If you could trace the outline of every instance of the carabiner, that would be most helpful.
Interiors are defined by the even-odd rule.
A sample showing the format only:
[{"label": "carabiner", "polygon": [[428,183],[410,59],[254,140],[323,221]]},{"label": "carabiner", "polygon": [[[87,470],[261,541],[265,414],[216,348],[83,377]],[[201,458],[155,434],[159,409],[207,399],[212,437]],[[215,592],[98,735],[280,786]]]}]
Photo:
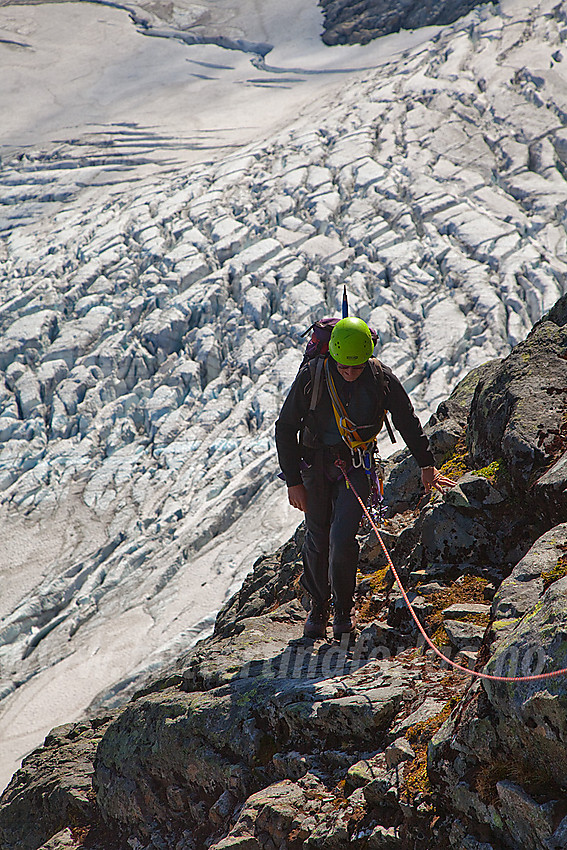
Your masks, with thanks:
[{"label": "carabiner", "polygon": [[359,468],[363,466],[363,456],[360,447],[356,449],[351,449],[352,465],[354,469]]}]

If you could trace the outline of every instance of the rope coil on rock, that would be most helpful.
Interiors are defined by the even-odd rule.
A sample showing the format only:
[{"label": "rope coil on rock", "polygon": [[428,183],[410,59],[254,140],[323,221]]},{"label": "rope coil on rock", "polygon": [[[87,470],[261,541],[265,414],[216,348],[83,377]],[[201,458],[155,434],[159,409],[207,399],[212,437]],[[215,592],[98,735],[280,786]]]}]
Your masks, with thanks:
[{"label": "rope coil on rock", "polygon": [[453,661],[436,646],[427,634],[415,612],[399,576],[395,568],[390,555],[381,535],[366,506],[354,487],[348,476],[346,465],[341,459],[337,459],[336,464],[343,474],[346,484],[350,488],[360,504],[375,533],[384,553],[395,580],[402,594],[405,603],[419,631],[427,644],[435,653],[441,659],[452,667],[466,673],[474,678],[500,682],[526,682],[549,679],[567,674],[567,668],[540,674],[514,677],[499,676],[472,670]]}]

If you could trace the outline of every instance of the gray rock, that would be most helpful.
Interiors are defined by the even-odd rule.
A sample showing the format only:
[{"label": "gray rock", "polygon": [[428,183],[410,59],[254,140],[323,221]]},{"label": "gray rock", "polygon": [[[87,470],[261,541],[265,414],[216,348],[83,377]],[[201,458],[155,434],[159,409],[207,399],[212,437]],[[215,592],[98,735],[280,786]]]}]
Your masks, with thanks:
[{"label": "gray rock", "polygon": [[467,835],[462,838],[458,846],[458,850],[494,850],[493,845],[488,843],[479,841],[470,835]]},{"label": "gray rock", "polygon": [[403,839],[399,836],[398,831],[395,827],[387,828],[378,824],[372,831],[364,846],[369,850],[401,850],[404,844]]},{"label": "gray rock", "polygon": [[443,497],[445,502],[457,508],[471,508],[471,502],[459,485],[457,485],[445,493]]},{"label": "gray rock", "polygon": [[[401,594],[391,602],[388,611],[388,624],[391,628],[407,630],[409,628],[412,630],[416,628],[415,624],[405,601]],[[409,600],[419,620],[423,623],[426,616],[432,612],[432,605],[414,591],[409,591],[408,596]]]},{"label": "gray rock", "polygon": [[374,777],[363,789],[364,796],[369,806],[377,807],[387,804],[396,804],[399,796],[399,777],[396,769],[376,768],[374,772]]},{"label": "gray rock", "polygon": [[350,794],[353,790],[362,788],[375,778],[378,769],[374,759],[365,759],[357,762],[348,769],[346,777],[346,788]]},{"label": "gray rock", "polygon": [[[109,716],[73,725],[69,724],[52,730],[45,740],[44,745],[26,758],[3,794],[0,810],[0,845],[7,850],[35,850],[54,836],[60,841],[54,847],[63,847],[62,841],[66,840],[67,825],[71,822],[77,825],[87,826],[95,815],[95,803],[92,794],[93,761],[97,747],[110,720]],[[34,817],[30,820],[30,811],[34,811]]]},{"label": "gray rock", "polygon": [[505,498],[497,489],[493,487],[486,477],[471,473],[467,473],[459,479],[458,486],[468,501],[471,506],[478,507],[485,505],[489,505],[500,504]]},{"label": "gray rock", "polygon": [[[564,675],[554,678],[526,683],[520,688],[509,688],[497,682],[486,681],[484,686],[491,704],[498,716],[506,718],[504,729],[511,746],[521,747],[523,758],[529,759],[534,769],[542,769],[560,785],[565,781],[567,760],[567,688]],[[564,602],[567,589],[567,578],[562,578],[551,585],[528,616],[523,617],[512,631],[498,642],[487,667],[488,672],[503,676],[533,675],[567,667],[567,615]]]},{"label": "gray rock", "polygon": [[567,509],[567,452],[565,452],[553,465],[536,483],[534,489],[536,494],[548,507],[552,516],[557,519],[561,519],[565,516]]},{"label": "gray rock", "polygon": [[[339,847],[338,840],[348,840],[348,834],[338,815],[329,818],[313,817],[310,813],[314,808],[308,804],[314,797],[318,798],[322,807],[333,800],[333,796],[326,789],[324,785],[313,776],[309,775],[296,783],[287,780],[271,785],[252,795],[248,798],[228,836],[220,841],[211,845],[211,850],[256,850],[268,846],[279,846],[282,839],[292,833],[300,834],[314,847]],[[322,844],[323,836],[327,840]]]},{"label": "gray rock", "polygon": [[258,840],[255,837],[248,834],[242,834],[238,835],[230,835],[215,844],[211,845],[211,850],[262,850],[262,846]]},{"label": "gray rock", "polygon": [[404,737],[409,729],[414,726],[426,722],[434,717],[438,716],[445,706],[445,702],[432,697],[427,697],[420,706],[403,720],[393,725],[390,731],[390,736]]},{"label": "gray rock", "polygon": [[52,837],[37,850],[70,850],[77,847],[77,842],[72,833],[70,828],[65,828]]},{"label": "gray rock", "polygon": [[471,517],[463,515],[459,509],[447,503],[436,504],[425,513],[422,520],[421,539],[427,561],[435,562],[440,561],[446,563],[460,563],[470,561],[473,554],[480,546],[484,547],[488,544],[489,536],[486,528]]},{"label": "gray rock", "polygon": [[567,327],[548,319],[537,324],[524,342],[520,343],[500,365],[495,374],[479,382],[471,412],[468,440],[472,457],[479,467],[503,458],[513,481],[519,487],[525,489],[532,475],[549,464],[556,450],[557,434],[562,425],[563,409],[561,399],[564,388],[567,384],[567,362],[563,357],[567,341]]},{"label": "gray rock", "polygon": [[398,0],[394,3],[390,3],[385,0],[365,0],[354,5],[344,0],[321,0],[325,15],[325,29],[323,40],[325,44],[365,44],[375,38],[405,29],[415,29],[425,26],[449,24],[466,14],[478,4],[478,0],[461,0],[457,3],[451,3],[446,0],[439,3],[420,3],[413,0]]},{"label": "gray rock", "polygon": [[390,745],[385,749],[386,764],[389,770],[390,769],[395,767],[404,761],[413,760],[416,756],[415,752],[406,738],[398,738]]},{"label": "gray rock", "polygon": [[471,670],[475,669],[478,657],[478,652],[476,651],[466,649],[458,652],[455,658],[455,662]]},{"label": "gray rock", "polygon": [[500,804],[500,812],[510,834],[522,848],[522,850],[539,850],[548,843],[554,830],[553,824],[555,807],[553,803],[538,804],[520,787],[509,781],[505,780],[497,783],[496,787]]},{"label": "gray rock", "polygon": [[[243,775],[242,768],[232,770],[230,764],[220,756],[217,748],[222,748],[225,755],[229,753],[234,764],[251,763],[260,753],[261,737],[251,720],[250,683],[241,682],[239,688],[216,688],[206,694],[183,694],[171,689],[143,697],[130,704],[117,720],[109,727],[100,743],[97,755],[95,779],[98,803],[105,815],[118,822],[141,827],[148,816],[162,822],[173,816],[162,793],[171,783],[181,787],[184,800],[199,801],[204,794],[216,794],[217,799],[224,791],[233,789]],[[137,788],[141,791],[139,796],[132,792]]]},{"label": "gray rock", "polygon": [[564,554],[564,546],[567,542],[567,522],[555,527],[541,536],[514,568],[510,576],[503,581],[493,600],[492,610],[497,634],[502,635],[502,629],[514,626],[516,621],[534,608],[540,599],[544,586],[542,574],[554,569]]},{"label": "gray rock", "polygon": [[456,603],[451,605],[443,610],[443,617],[449,619],[455,618],[458,619],[463,616],[472,615],[489,615],[491,611],[491,606],[487,604],[477,603]]},{"label": "gray rock", "polygon": [[219,798],[211,807],[209,811],[209,820],[214,824],[218,826],[226,823],[237,805],[237,798],[228,789],[221,794]]},{"label": "gray rock", "polygon": [[564,850],[567,846],[567,816],[565,816],[551,837],[547,842],[546,850]]},{"label": "gray rock", "polygon": [[458,650],[476,650],[480,648],[485,631],[485,627],[475,625],[474,623],[462,622],[455,620],[445,619],[443,624],[449,638],[451,645]]}]

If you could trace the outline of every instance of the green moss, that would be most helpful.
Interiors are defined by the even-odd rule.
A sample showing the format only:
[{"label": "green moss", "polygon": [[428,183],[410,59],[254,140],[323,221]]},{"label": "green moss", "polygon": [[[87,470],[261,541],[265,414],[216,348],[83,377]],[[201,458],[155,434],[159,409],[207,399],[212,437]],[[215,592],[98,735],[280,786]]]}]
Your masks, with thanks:
[{"label": "green moss", "polygon": [[501,619],[493,621],[492,627],[495,631],[509,627],[510,625],[519,621],[519,618],[510,618],[508,619]]},{"label": "green moss", "polygon": [[461,437],[457,443],[452,453],[446,458],[441,466],[440,470],[443,474],[453,478],[458,478],[465,474],[469,468],[469,458],[468,451],[464,437]]},{"label": "green moss", "polygon": [[498,481],[509,480],[509,473],[504,460],[501,458],[494,461],[485,467],[475,470],[475,474],[487,478],[492,484]]},{"label": "green moss", "polygon": [[452,615],[451,619],[461,622],[471,623],[480,626],[487,627],[491,616],[487,613],[462,613],[457,615]]},{"label": "green moss", "polygon": [[459,696],[453,696],[446,703],[442,710],[437,714],[425,721],[420,721],[409,728],[406,733],[406,737],[412,745],[416,753],[416,758],[406,763],[403,769],[403,782],[410,800],[421,794],[427,793],[431,787],[427,769],[427,746],[435,734],[449,717],[453,709],[459,700]]},{"label": "green moss", "polygon": [[435,630],[443,626],[443,610],[456,603],[485,603],[484,589],[488,583],[487,579],[466,574],[460,582],[428,595],[428,602],[432,605],[433,611],[426,619],[428,628]]},{"label": "green moss", "polygon": [[259,688],[256,686],[240,694],[235,700],[235,704],[239,706],[243,706],[248,704],[258,695]]},{"label": "green moss", "polygon": [[530,620],[538,614],[541,610],[543,606],[543,602],[541,600],[536,603],[533,609],[525,614],[522,618],[522,622],[526,622]]},{"label": "green moss", "polygon": [[555,565],[550,569],[540,574],[544,584],[544,590],[546,590],[555,582],[567,576],[567,555],[565,555],[560,557]]}]

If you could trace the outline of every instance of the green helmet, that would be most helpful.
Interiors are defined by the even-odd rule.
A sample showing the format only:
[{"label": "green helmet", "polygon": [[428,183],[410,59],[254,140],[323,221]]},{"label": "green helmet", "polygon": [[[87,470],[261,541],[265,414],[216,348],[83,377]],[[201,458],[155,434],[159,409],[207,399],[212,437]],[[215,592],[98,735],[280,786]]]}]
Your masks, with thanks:
[{"label": "green helmet", "polygon": [[353,317],[349,317],[340,320],[333,329],[329,343],[329,351],[331,355],[340,365],[349,366],[361,365],[369,359],[373,353],[374,345],[369,327],[363,320]]}]

